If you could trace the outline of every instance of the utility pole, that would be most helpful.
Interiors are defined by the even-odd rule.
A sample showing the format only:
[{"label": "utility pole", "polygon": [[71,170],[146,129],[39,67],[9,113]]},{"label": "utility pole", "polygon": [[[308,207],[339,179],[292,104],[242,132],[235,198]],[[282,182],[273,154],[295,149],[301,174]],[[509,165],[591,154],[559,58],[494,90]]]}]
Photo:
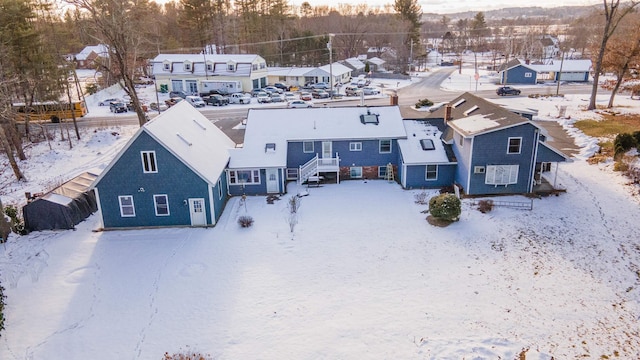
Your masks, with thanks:
[{"label": "utility pole", "polygon": [[562,74],[564,59],[564,51],[562,51],[561,54],[562,58],[561,59],[560,69],[558,75],[556,91],[556,96],[559,96],[560,83]]},{"label": "utility pole", "polygon": [[330,33],[329,36],[329,42],[327,43],[327,47],[329,51],[330,59],[329,67],[330,71],[330,93],[332,100],[334,96],[334,89],[332,67],[332,40],[335,35],[335,34]]}]

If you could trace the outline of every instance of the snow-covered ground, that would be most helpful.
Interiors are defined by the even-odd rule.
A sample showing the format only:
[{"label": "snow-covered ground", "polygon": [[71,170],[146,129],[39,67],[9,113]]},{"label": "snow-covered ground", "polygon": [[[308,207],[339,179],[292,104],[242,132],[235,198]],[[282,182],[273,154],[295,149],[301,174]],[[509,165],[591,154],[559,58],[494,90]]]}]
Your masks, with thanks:
[{"label": "snow-covered ground", "polygon": [[[425,220],[425,206],[414,203],[419,190],[408,191],[385,181],[351,181],[309,189],[309,195],[302,197],[297,225],[291,233],[286,202],[293,195],[306,190],[291,185],[287,194],[270,206],[263,197],[249,197],[245,204],[232,197],[217,227],[206,229],[169,229],[93,232],[100,224],[95,214],[72,231],[48,231],[12,238],[0,251],[0,277],[6,289],[6,328],[0,336],[0,359],[160,359],[165,352],[196,350],[217,359],[513,359],[525,349],[527,359],[640,358],[640,242],[638,238],[639,198],[627,180],[612,170],[612,164],[588,165],[585,160],[596,148],[595,141],[570,127],[575,119],[595,114],[582,112],[587,94],[555,99],[501,98],[508,106],[538,108],[541,120],[562,121],[585,150],[571,163],[560,165],[557,182],[567,189],[566,195],[533,200],[533,211],[498,208],[484,215],[464,199],[462,219],[446,228],[431,227]],[[96,128],[70,149],[67,141],[58,140],[28,147],[29,160],[20,164],[29,181],[20,183],[11,180],[10,168],[2,167],[0,195],[5,203],[20,202],[24,191],[40,192],[44,185],[63,181],[85,169],[105,167],[137,127]],[[256,219],[252,228],[242,229],[236,223],[237,216],[247,214]],[[640,102],[619,98],[622,110],[639,112]],[[559,106],[567,106],[566,118],[556,120]],[[451,84],[465,83],[463,75],[452,75]],[[528,201],[516,196],[499,200]]]}]

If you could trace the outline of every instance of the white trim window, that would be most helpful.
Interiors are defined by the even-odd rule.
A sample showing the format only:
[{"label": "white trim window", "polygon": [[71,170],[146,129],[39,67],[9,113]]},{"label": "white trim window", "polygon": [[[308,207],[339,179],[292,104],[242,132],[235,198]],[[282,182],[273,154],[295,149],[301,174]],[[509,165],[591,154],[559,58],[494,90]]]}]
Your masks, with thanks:
[{"label": "white trim window", "polygon": [[522,138],[520,137],[509,137],[508,140],[508,144],[507,153],[510,154],[520,154],[521,152]]},{"label": "white trim window", "polygon": [[156,173],[158,172],[157,168],[157,164],[155,151],[141,151],[141,158],[143,170],[143,173]]},{"label": "white trim window", "polygon": [[392,151],[392,144],[391,140],[387,139],[388,140],[379,140],[379,153],[391,153]]},{"label": "white trim window", "polygon": [[314,151],[314,142],[312,141],[304,141],[303,144],[303,153],[313,153]]},{"label": "white trim window", "polygon": [[153,195],[154,200],[155,214],[157,216],[168,216],[170,215],[168,202],[168,196],[165,194],[162,194],[158,195]]},{"label": "white trim window", "polygon": [[484,174],[485,172],[485,167],[483,166],[474,166],[474,174]]},{"label": "white trim window", "polygon": [[438,178],[438,165],[432,165],[434,164],[430,165],[426,165],[425,174],[425,180],[431,181],[439,179]]},{"label": "white trim window", "polygon": [[171,63],[167,61],[163,63],[163,70],[166,71],[170,71],[171,69]]},{"label": "white trim window", "polygon": [[214,64],[210,62],[207,62],[206,66],[206,70],[211,72],[214,71]]},{"label": "white trim window", "polygon": [[118,196],[119,205],[121,217],[135,217],[135,208],[133,200],[133,196],[129,195],[124,195],[122,196]]},{"label": "white trim window", "polygon": [[363,174],[363,170],[362,167],[350,167],[350,178],[362,178]]},{"label": "white trim window", "polygon": [[192,63],[189,61],[185,61],[184,64],[184,70],[187,71],[192,71]]},{"label": "white trim window", "polygon": [[352,151],[362,151],[362,143],[360,142],[350,142],[349,145],[349,150]]},{"label": "white trim window", "polygon": [[527,78],[531,78],[533,74],[532,72],[526,72],[525,74],[524,72],[524,77]]},{"label": "white trim window", "polygon": [[229,184],[235,185],[250,184],[260,184],[260,170],[229,170],[228,175],[229,173]]},{"label": "white trim window", "polygon": [[517,184],[519,168],[519,165],[487,165],[486,167],[485,184],[492,185],[502,185]]},{"label": "white trim window", "polygon": [[286,176],[287,180],[297,180],[298,178],[298,168],[287,168],[286,171]]}]

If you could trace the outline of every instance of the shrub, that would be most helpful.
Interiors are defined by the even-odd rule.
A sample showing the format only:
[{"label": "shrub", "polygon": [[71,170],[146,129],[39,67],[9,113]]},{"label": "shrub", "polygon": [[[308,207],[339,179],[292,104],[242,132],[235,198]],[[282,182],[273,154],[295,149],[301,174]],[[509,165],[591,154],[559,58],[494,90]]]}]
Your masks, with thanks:
[{"label": "shrub", "polygon": [[238,223],[242,228],[246,228],[251,227],[254,221],[254,220],[251,216],[243,215],[238,218]]},{"label": "shrub", "polygon": [[619,133],[614,140],[614,158],[621,154],[625,153],[632,148],[638,145],[636,138],[632,135],[628,133]]},{"label": "shrub", "polygon": [[428,107],[433,105],[433,102],[427,99],[420,99],[415,105],[416,108]]},{"label": "shrub", "polygon": [[493,200],[482,200],[478,201],[478,210],[483,213],[485,213],[489,212],[493,209],[494,203],[493,205]]},{"label": "shrub", "polygon": [[634,131],[632,134],[632,135],[636,142],[636,145],[637,147],[640,146],[640,131]]},{"label": "shrub", "polygon": [[92,83],[85,85],[85,91],[90,95],[92,95],[98,92],[99,88],[97,84],[93,83]]},{"label": "shrub", "polygon": [[453,194],[441,194],[431,198],[429,202],[429,210],[432,216],[439,219],[447,221],[458,221],[461,213],[461,204],[460,199]]},{"label": "shrub", "polygon": [[214,359],[210,355],[206,354],[202,354],[198,352],[192,351],[180,351],[182,352],[170,354],[166,351],[162,359],[163,360],[209,360]]},{"label": "shrub", "polygon": [[626,162],[622,160],[617,160],[614,164],[613,170],[616,171],[625,172],[629,170],[629,164]]},{"label": "shrub", "polygon": [[427,202],[426,199],[427,195],[425,191],[423,191],[419,193],[414,195],[415,203],[420,205],[424,205],[428,203]]},{"label": "shrub", "polygon": [[18,234],[25,234],[25,229],[23,220],[19,216],[19,212],[18,208],[12,205],[7,205],[4,209],[4,213],[11,219],[10,223],[12,231]]},{"label": "shrub", "polygon": [[0,283],[0,334],[4,328],[4,320],[5,320],[3,312],[4,310],[4,301],[5,297],[3,293],[4,289]]}]

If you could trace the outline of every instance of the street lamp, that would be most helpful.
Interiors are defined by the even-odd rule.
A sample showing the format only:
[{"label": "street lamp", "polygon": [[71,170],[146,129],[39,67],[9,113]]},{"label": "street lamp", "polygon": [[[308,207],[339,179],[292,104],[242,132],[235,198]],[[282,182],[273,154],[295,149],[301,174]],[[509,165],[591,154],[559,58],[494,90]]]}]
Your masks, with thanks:
[{"label": "street lamp", "polygon": [[330,33],[329,36],[329,42],[327,43],[327,47],[329,51],[330,59],[329,67],[330,71],[330,90],[331,98],[335,97],[334,96],[333,78],[332,69],[332,40],[335,35],[335,34]]}]

